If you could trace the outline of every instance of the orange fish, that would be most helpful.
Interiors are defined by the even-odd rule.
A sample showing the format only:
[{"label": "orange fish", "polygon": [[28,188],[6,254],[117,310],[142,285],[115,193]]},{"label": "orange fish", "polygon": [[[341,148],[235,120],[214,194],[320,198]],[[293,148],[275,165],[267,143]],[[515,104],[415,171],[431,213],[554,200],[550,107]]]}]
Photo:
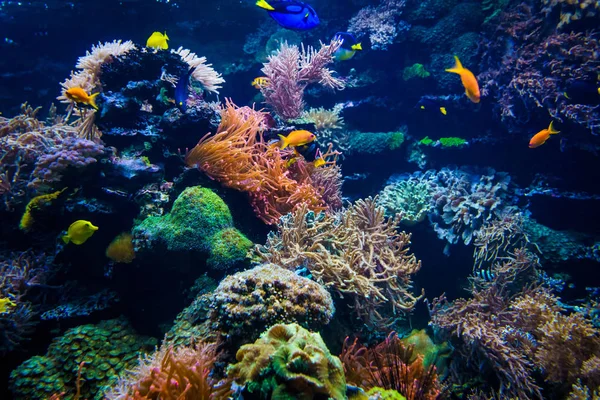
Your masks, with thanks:
[{"label": "orange fish", "polygon": [[454,55],[455,61],[455,66],[450,69],[446,69],[446,72],[457,73],[460,77],[463,85],[466,91],[466,96],[474,103],[480,103],[480,91],[478,83],[476,78],[472,72],[467,69],[463,67],[458,57]]},{"label": "orange fish", "polygon": [[282,135],[277,135],[280,137],[280,141],[281,149],[284,149],[289,146],[291,147],[302,146],[312,142],[316,139],[316,136],[312,133],[308,131],[304,130],[296,130],[289,133],[287,137],[285,137]]},{"label": "orange fish", "polygon": [[65,93],[65,97],[66,97],[76,103],[81,104],[86,104],[92,107],[97,110],[98,110],[95,100],[99,93],[95,93],[91,95],[88,95],[85,90],[80,87],[69,88]]},{"label": "orange fish", "polygon": [[536,148],[542,145],[549,139],[550,135],[556,134],[560,133],[553,127],[553,122],[551,122],[548,128],[542,130],[536,134],[532,137],[529,143],[529,148]]}]

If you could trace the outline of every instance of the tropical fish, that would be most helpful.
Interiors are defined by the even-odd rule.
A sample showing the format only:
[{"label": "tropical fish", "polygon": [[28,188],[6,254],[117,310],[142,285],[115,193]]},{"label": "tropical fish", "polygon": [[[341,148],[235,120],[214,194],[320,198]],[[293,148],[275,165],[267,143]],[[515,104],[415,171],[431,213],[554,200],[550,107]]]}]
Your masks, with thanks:
[{"label": "tropical fish", "polygon": [[529,148],[534,148],[538,147],[542,145],[547,141],[550,136],[551,135],[560,133],[553,127],[553,122],[551,122],[548,128],[542,130],[536,134],[532,137],[529,143]]},{"label": "tropical fish", "polygon": [[347,32],[339,32],[335,34],[334,39],[343,41],[340,47],[334,54],[334,58],[338,61],[343,61],[351,59],[355,55],[356,51],[362,51],[362,46],[352,34]]},{"label": "tropical fish", "polygon": [[168,45],[167,41],[170,40],[165,31],[164,34],[160,32],[153,32],[151,36],[147,39],[146,47],[157,49],[161,49],[165,50],[168,49]]},{"label": "tropical fish", "polygon": [[284,149],[289,146],[290,147],[302,146],[312,142],[316,139],[316,136],[312,133],[308,131],[304,130],[296,130],[289,133],[287,137],[285,137],[282,135],[277,135],[280,137],[280,141],[281,149]]},{"label": "tropical fish", "polygon": [[15,305],[17,304],[8,298],[0,298],[0,314],[5,314],[9,312],[10,312],[11,308],[17,306]]},{"label": "tropical fish", "polygon": [[94,226],[91,222],[84,220],[77,220],[68,227],[67,235],[62,236],[62,240],[67,243],[71,242],[77,245],[81,245],[82,244],[93,235],[94,232],[98,230],[98,227]]},{"label": "tropical fish", "polygon": [[480,103],[480,92],[478,83],[476,78],[472,72],[467,69],[463,67],[458,57],[454,55],[455,63],[454,68],[446,69],[446,72],[449,72],[458,74],[465,89],[466,96],[474,103]]},{"label": "tropical fish", "polygon": [[261,8],[268,11],[269,15],[281,26],[287,29],[300,30],[309,30],[319,25],[320,21],[315,11],[310,5],[297,1],[276,1],[268,2],[265,0],[257,0],[256,5]]},{"label": "tropical fish", "polygon": [[327,162],[326,161],[323,157],[320,157],[313,161],[313,165],[318,168],[319,167],[326,165]]},{"label": "tropical fish", "polygon": [[422,110],[428,111],[431,110],[435,110],[440,112],[444,115],[447,115],[447,109],[435,100],[427,98],[421,98],[417,104],[416,107],[417,107]]},{"label": "tropical fish", "polygon": [[588,104],[588,105],[600,103],[600,83],[596,82],[588,81],[573,80],[568,82],[564,96],[573,103],[582,104]]},{"label": "tropical fish", "polygon": [[488,269],[483,269],[476,271],[474,274],[474,276],[484,281],[489,282],[493,282],[496,277],[496,274],[492,271]]},{"label": "tropical fish", "polygon": [[88,95],[85,90],[80,87],[75,87],[68,89],[65,93],[65,97],[79,105],[83,104],[88,105],[92,107],[98,111],[98,107],[95,101],[99,93],[95,93],[91,95]]},{"label": "tropical fish", "polygon": [[190,68],[180,76],[175,89],[175,104],[184,114],[187,109],[187,100],[189,96],[189,79],[195,70],[197,68],[195,67]]},{"label": "tropical fish", "polygon": [[267,77],[256,77],[251,83],[252,86],[257,89],[261,89],[270,85],[271,82],[269,78]]}]

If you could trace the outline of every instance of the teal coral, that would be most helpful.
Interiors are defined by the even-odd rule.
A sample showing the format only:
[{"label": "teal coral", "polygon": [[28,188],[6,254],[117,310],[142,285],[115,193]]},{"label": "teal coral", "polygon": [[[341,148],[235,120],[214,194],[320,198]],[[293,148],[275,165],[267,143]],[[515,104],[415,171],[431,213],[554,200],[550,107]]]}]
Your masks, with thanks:
[{"label": "teal coral", "polygon": [[371,155],[383,153],[392,150],[396,150],[400,148],[405,139],[404,131],[396,131],[394,132],[354,132],[349,135],[347,143],[348,150],[344,154],[353,155]]},{"label": "teal coral", "polygon": [[96,325],[84,325],[67,330],[64,335],[53,340],[46,355],[33,357],[23,363],[12,372],[10,386],[16,400],[49,398],[54,394],[68,392],[60,399],[73,399],[73,393],[68,393],[74,390],[80,362],[85,362],[82,371],[82,379],[81,398],[102,400],[104,391],[117,382],[118,374],[136,365],[140,351],[150,351],[157,343],[155,339],[137,335],[124,318],[104,321]]},{"label": "teal coral", "polygon": [[319,334],[308,331],[296,324],[275,325],[266,332],[253,344],[248,344],[241,347],[236,354],[237,363],[230,366],[227,372],[229,377],[233,379],[238,385],[245,385],[248,391],[261,399],[289,399],[306,400],[318,398],[329,398],[335,400],[346,399],[346,383],[343,366],[339,359],[331,354]]},{"label": "teal coral", "polygon": [[435,142],[427,136],[426,137],[420,140],[419,143],[423,145],[428,146],[432,145]]},{"label": "teal coral", "polygon": [[428,78],[431,74],[425,69],[424,64],[416,63],[411,66],[404,68],[403,73],[403,80],[405,81],[416,78]]},{"label": "teal coral", "polygon": [[393,216],[400,213],[401,219],[401,223],[410,226],[414,225],[424,220],[427,216],[431,208],[431,187],[429,181],[424,179],[411,178],[406,180],[400,180],[393,182],[385,187],[377,199],[377,203],[385,209],[386,215]]},{"label": "teal coral", "polygon": [[253,243],[233,226],[233,221],[229,208],[221,198],[211,190],[198,186],[186,188],[175,201],[169,214],[162,216],[150,216],[133,229],[136,247],[144,249],[152,247],[155,242],[162,244],[170,251],[179,252],[192,251],[209,254],[208,264],[211,268],[224,269],[231,267],[234,263],[244,260],[247,252],[252,247]]}]

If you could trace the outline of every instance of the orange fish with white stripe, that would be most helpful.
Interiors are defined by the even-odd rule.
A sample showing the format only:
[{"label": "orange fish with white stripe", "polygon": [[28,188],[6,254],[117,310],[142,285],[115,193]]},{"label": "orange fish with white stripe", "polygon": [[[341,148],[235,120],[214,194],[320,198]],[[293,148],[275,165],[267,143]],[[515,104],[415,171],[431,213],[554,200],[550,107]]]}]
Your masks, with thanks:
[{"label": "orange fish with white stripe", "polygon": [[476,78],[473,73],[469,70],[463,67],[458,57],[454,55],[455,61],[455,66],[445,71],[458,74],[465,89],[466,96],[474,103],[479,103],[481,98],[479,86]]},{"label": "orange fish with white stripe", "polygon": [[555,130],[553,126],[553,122],[551,122],[548,128],[542,130],[536,134],[532,137],[529,143],[529,148],[536,148],[542,145],[549,139],[550,135],[558,134],[560,131]]}]

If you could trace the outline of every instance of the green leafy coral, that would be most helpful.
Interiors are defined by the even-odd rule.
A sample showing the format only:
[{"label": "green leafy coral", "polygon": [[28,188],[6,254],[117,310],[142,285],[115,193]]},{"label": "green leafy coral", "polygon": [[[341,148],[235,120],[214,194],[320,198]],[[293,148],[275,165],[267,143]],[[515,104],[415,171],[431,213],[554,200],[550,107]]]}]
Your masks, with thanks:
[{"label": "green leafy coral", "polygon": [[245,259],[247,252],[254,244],[233,226],[233,221],[229,208],[221,198],[211,190],[198,186],[186,188],[174,202],[171,212],[163,216],[150,216],[133,229],[136,247],[146,249],[152,248],[155,243],[165,246],[167,250],[177,252],[191,251],[209,254],[207,263],[211,268],[225,269]]},{"label": "green leafy coral", "polygon": [[440,146],[443,148],[461,147],[469,143],[465,139],[457,137],[449,137],[441,138],[436,141],[427,136],[419,141],[420,144],[426,146]]},{"label": "green leafy coral", "polygon": [[280,325],[271,326],[255,343],[242,346],[236,354],[237,363],[229,366],[227,373],[238,385],[245,385],[249,392],[261,399],[287,399],[308,400],[318,398],[327,398],[338,400],[346,399],[346,383],[343,366],[339,359],[331,354],[319,334],[311,332],[296,324]]},{"label": "green leafy coral", "polygon": [[390,216],[401,215],[401,223],[410,226],[414,225],[424,220],[427,216],[431,208],[431,185],[429,181],[424,179],[411,178],[406,180],[398,180],[386,186],[380,194],[376,203],[385,209],[386,215]]},{"label": "green leafy coral", "polygon": [[429,77],[431,74],[425,69],[424,64],[416,63],[411,66],[404,68],[403,73],[403,80],[406,81],[411,80],[409,79],[419,78],[423,79]]},{"label": "green leafy coral", "polygon": [[11,373],[10,387],[16,400],[37,399],[50,398],[53,394],[68,393],[60,399],[68,400],[72,399],[80,363],[84,362],[82,376],[81,398],[102,400],[104,391],[116,383],[121,372],[135,366],[140,352],[151,351],[157,343],[156,339],[137,335],[124,318],[100,322],[96,325],[84,325],[67,330],[63,336],[55,338],[44,356],[35,356],[24,362]]}]

